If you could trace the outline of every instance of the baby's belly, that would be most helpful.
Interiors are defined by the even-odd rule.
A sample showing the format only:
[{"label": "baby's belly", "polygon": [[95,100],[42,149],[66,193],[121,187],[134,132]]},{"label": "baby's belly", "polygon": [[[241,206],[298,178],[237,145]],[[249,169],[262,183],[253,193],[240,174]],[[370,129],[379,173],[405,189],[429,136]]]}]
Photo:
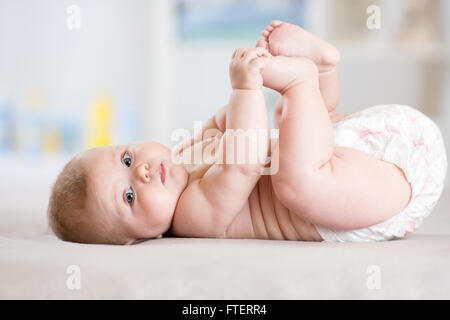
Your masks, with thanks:
[{"label": "baby's belly", "polygon": [[277,198],[274,193],[270,176],[262,176],[252,192],[247,202],[233,221],[228,228],[226,234],[226,238],[249,238],[279,240],[316,241],[321,241],[322,239],[314,226],[301,219],[294,213],[289,211]]}]

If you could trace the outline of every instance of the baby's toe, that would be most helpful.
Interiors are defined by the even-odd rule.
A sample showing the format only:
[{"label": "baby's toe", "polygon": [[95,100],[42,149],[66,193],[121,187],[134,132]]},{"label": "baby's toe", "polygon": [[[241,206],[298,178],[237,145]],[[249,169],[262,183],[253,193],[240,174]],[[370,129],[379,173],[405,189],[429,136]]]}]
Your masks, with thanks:
[{"label": "baby's toe", "polygon": [[274,29],[275,28],[271,25],[267,25],[265,29],[266,30],[269,32],[273,31]]},{"label": "baby's toe", "polygon": [[262,47],[267,49],[267,41],[265,37],[263,36],[261,36],[258,40],[256,44],[256,47]]},{"label": "baby's toe", "polygon": [[283,22],[279,20],[274,20],[271,22],[271,26],[275,27],[273,28],[280,26]]}]

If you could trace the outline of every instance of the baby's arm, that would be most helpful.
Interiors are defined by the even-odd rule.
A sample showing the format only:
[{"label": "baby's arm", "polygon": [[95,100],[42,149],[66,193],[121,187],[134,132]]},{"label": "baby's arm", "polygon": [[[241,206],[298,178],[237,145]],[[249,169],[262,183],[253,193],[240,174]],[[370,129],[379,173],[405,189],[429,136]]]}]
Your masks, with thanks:
[{"label": "baby's arm", "polygon": [[200,131],[195,133],[194,137],[181,142],[180,144],[175,147],[174,152],[176,155],[182,152],[186,149],[191,147],[195,144],[201,141],[209,138],[216,135],[218,132],[223,133],[226,128],[226,110],[228,109],[228,105],[225,105],[218,110],[212,117],[207,120]]},{"label": "baby's arm", "polygon": [[[181,236],[223,237],[228,227],[247,201],[249,196],[260,177],[261,171],[264,166],[268,152],[268,120],[264,97],[261,89],[262,85],[262,78],[260,72],[264,65],[264,61],[258,57],[270,55],[264,48],[240,49],[235,51],[230,67],[231,84],[233,89],[229,104],[226,108],[225,119],[226,130],[221,140],[220,163],[212,165],[202,178],[195,181],[188,186],[181,196],[178,204],[172,229],[174,234]],[[265,138],[256,140],[257,144],[256,148],[246,148],[246,159],[250,157],[247,150],[253,150],[258,153],[257,158],[260,162],[252,163],[246,161],[242,163],[228,162],[227,153],[235,150],[234,138],[245,139],[246,129],[265,130]]]}]

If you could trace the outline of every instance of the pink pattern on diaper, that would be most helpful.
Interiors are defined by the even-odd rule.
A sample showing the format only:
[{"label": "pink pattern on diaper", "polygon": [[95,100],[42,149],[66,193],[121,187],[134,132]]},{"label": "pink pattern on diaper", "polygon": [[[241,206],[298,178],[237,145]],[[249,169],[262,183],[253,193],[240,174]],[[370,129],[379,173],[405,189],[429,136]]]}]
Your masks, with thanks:
[{"label": "pink pattern on diaper", "polygon": [[386,129],[386,131],[390,132],[394,132],[395,133],[400,134],[400,131],[397,129],[391,126],[387,126]]},{"label": "pink pattern on diaper", "polygon": [[427,152],[429,152],[429,146],[422,141],[413,140],[414,147],[423,146],[425,146]]},{"label": "pink pattern on diaper", "polygon": [[374,135],[384,133],[384,131],[380,131],[378,132],[370,130],[366,130],[361,133],[359,137],[360,139],[364,139],[366,136],[370,135]]},{"label": "pink pattern on diaper", "polygon": [[397,128],[390,127],[386,127],[386,130],[380,131],[366,130],[361,133],[360,134],[359,138],[362,139],[369,135],[376,135],[388,132],[392,132],[400,134],[399,130],[395,129]]},{"label": "pink pattern on diaper", "polygon": [[423,190],[424,192],[425,187],[429,181],[430,180],[430,176],[428,173],[427,177],[424,182],[422,186],[422,188],[419,193],[414,196],[412,200],[413,200],[417,199],[422,196]]}]

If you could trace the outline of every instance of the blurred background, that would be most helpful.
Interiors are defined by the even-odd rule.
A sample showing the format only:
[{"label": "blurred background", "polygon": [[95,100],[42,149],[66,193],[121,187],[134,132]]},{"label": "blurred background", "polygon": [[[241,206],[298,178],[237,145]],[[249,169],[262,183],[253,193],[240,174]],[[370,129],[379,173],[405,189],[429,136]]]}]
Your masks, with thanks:
[{"label": "blurred background", "polygon": [[[238,47],[253,47],[263,28],[274,19],[295,23],[333,43],[341,51],[342,61],[339,67],[342,91],[342,97],[337,110],[342,113],[351,113],[376,104],[406,104],[418,109],[433,119],[440,126],[448,147],[450,127],[450,1],[443,0],[214,0],[0,0],[0,213],[32,208],[41,211],[45,210],[51,185],[64,164],[76,153],[90,147],[144,140],[155,140],[171,147],[180,141],[170,139],[174,129],[183,128],[193,132],[193,120],[206,121],[218,108],[227,103],[230,92],[228,65],[233,50]],[[264,90],[271,120],[276,93]]]}]

